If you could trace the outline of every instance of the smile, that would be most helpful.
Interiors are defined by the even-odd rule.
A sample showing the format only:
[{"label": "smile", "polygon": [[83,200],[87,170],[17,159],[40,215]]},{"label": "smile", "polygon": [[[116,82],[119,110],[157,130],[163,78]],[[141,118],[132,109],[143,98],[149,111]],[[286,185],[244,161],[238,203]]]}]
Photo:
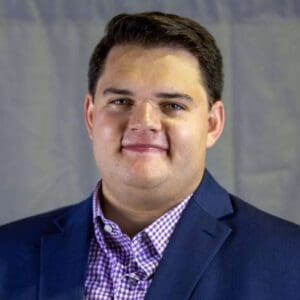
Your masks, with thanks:
[{"label": "smile", "polygon": [[122,146],[122,149],[128,151],[140,153],[157,153],[166,152],[167,150],[167,148],[162,146],[149,144],[128,144],[130,145],[126,145]]}]

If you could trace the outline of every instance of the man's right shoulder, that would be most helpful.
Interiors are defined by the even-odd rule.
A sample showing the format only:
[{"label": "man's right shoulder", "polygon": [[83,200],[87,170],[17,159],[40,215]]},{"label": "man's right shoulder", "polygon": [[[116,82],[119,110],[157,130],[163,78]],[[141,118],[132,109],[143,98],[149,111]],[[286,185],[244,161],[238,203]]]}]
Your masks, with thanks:
[{"label": "man's right shoulder", "polygon": [[[74,208],[83,204],[86,200],[79,203],[63,207],[50,211],[29,217],[19,220],[0,226],[0,244],[6,246],[15,244],[15,245],[26,242],[33,242],[39,240],[42,234],[46,233],[56,219],[70,212]],[[0,253],[2,252],[1,249],[9,247],[0,247]]]},{"label": "man's right shoulder", "polygon": [[[51,241],[56,240],[57,236],[59,241],[56,245],[58,247],[65,244],[65,240],[70,240],[70,235],[74,244],[81,226],[90,225],[91,221],[92,205],[91,196],[89,198],[81,202],[44,213],[7,224],[0,227],[0,299],[35,299],[37,291],[41,273],[40,269],[43,256],[47,251],[54,252],[53,255],[57,254],[53,243],[49,249],[44,245]],[[89,229],[84,229],[81,231],[86,233]],[[25,297],[20,295],[24,292]]]}]

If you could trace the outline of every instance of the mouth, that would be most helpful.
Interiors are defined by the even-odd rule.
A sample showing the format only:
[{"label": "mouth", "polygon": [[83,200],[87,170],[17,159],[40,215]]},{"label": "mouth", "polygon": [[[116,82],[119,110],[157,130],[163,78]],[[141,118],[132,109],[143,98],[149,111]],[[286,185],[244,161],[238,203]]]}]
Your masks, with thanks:
[{"label": "mouth", "polygon": [[129,145],[124,145],[122,146],[122,150],[139,153],[158,153],[167,152],[167,147],[159,145],[149,144],[127,144]]}]

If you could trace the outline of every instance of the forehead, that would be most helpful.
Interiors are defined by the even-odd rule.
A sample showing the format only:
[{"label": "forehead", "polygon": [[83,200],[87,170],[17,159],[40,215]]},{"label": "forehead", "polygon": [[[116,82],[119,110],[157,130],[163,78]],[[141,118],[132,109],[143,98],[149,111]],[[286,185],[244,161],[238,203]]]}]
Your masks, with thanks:
[{"label": "forehead", "polygon": [[107,57],[104,70],[97,83],[103,86],[108,84],[121,86],[123,84],[127,87],[132,84],[136,86],[147,86],[153,88],[163,88],[168,87],[174,89],[178,89],[203,88],[203,83],[197,59],[191,53],[186,50],[175,48],[163,47],[145,48],[141,46],[133,45],[120,45],[112,48]]}]

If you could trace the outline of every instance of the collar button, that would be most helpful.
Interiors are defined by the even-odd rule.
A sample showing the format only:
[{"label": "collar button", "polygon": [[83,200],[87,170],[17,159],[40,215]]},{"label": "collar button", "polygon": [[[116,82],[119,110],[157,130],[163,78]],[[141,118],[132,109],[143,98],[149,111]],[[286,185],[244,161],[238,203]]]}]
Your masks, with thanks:
[{"label": "collar button", "polygon": [[104,230],[109,233],[112,233],[113,231],[113,229],[111,225],[106,224],[105,226],[104,224]]}]

